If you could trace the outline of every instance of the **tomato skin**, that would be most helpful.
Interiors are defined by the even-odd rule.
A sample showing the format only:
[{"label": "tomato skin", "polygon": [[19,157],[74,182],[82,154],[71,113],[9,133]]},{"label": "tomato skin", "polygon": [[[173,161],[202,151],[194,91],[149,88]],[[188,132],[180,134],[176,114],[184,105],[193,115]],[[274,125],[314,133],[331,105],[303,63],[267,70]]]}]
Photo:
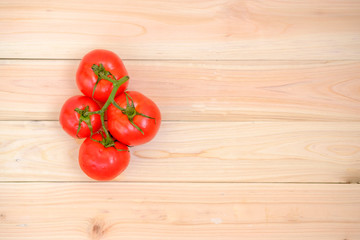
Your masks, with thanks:
[{"label": "tomato skin", "polygon": [[[106,50],[100,49],[96,49],[86,54],[82,59],[77,70],[76,77],[76,82],[78,87],[83,94],[87,96],[92,98],[93,89],[97,80],[97,76],[93,71],[91,67],[95,64],[98,65],[102,63],[106,70],[110,72],[115,76],[117,80],[123,77],[128,75],[127,71],[121,59],[113,52]],[[101,79],[96,88],[94,95],[94,99],[100,102],[106,102],[113,88],[113,86],[111,82]],[[116,96],[124,92],[128,85],[129,80],[125,82],[125,83],[121,85],[116,94]]]},{"label": "tomato skin", "polygon": [[[84,121],[81,123],[81,127],[77,137],[76,135],[78,127],[80,117],[79,113],[75,112],[75,109],[78,108],[82,110],[87,106],[89,106],[89,111],[96,111],[101,110],[99,106],[95,101],[90,98],[86,96],[82,96],[78,95],[79,96],[74,96],[65,101],[60,112],[59,120],[62,127],[66,133],[75,138],[85,138],[90,136],[91,134],[90,130],[87,125]],[[99,114],[95,114],[90,116],[90,120],[93,128],[93,133],[97,132],[101,126],[101,120]]]},{"label": "tomato skin", "polygon": [[[133,122],[144,131],[144,135],[132,125],[126,115],[124,114],[117,108],[111,104],[107,110],[108,128],[113,137],[119,141],[129,146],[134,146],[146,143],[153,139],[158,131],[161,123],[161,114],[159,109],[153,101],[142,94],[138,92],[134,91],[127,91],[126,93],[132,97],[136,111],[156,119],[151,119],[138,115],[133,118]],[[122,108],[126,108],[126,97],[125,93],[115,98],[116,103]],[[132,101],[129,99],[130,103]]]},{"label": "tomato skin", "polygon": [[[105,181],[112,180],[125,170],[129,163],[130,158],[130,154],[127,146],[119,142],[115,141],[115,147],[110,147],[106,148],[100,143],[94,141],[89,138],[87,138],[82,144],[80,148],[79,155],[79,165],[86,175],[93,179],[101,181]],[[103,137],[99,134],[94,134],[93,139],[101,141]],[[122,149],[127,151],[119,151],[116,149]]]}]

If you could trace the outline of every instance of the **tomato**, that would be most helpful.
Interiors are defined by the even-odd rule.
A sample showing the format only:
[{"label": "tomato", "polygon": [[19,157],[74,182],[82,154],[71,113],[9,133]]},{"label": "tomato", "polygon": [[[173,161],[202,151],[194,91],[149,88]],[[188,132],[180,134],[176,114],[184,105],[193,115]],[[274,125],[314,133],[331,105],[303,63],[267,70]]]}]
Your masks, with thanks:
[{"label": "tomato", "polygon": [[[130,154],[127,146],[119,142],[115,141],[115,146],[109,147],[104,147],[100,142],[96,142],[89,138],[87,138],[82,144],[80,148],[79,155],[79,164],[81,168],[87,176],[96,180],[103,180],[101,181],[111,180],[118,176],[119,174],[125,170],[129,163],[130,158]],[[94,134],[92,138],[98,141],[104,140],[101,134]]]},{"label": "tomato", "polygon": [[[106,102],[113,88],[113,85],[110,81],[102,79],[99,81],[95,89],[94,96],[93,96],[93,90],[96,84],[98,77],[93,70],[93,66],[94,64],[98,66],[102,64],[104,68],[102,72],[107,71],[106,76],[111,77],[110,73],[118,80],[123,77],[128,75],[128,74],[122,61],[116,54],[108,50],[96,49],[86,54],[81,61],[78,68],[76,75],[76,82],[78,87],[83,94],[89,97],[92,97],[100,102]],[[118,95],[125,91],[128,85],[128,81],[126,81],[117,91],[116,95]]]},{"label": "tomato", "polygon": [[156,104],[150,99],[138,92],[134,91],[128,91],[115,98],[116,105],[124,110],[122,110],[111,104],[107,110],[108,128],[113,137],[119,141],[129,146],[133,146],[143,144],[154,138],[159,129],[161,122],[161,116],[160,111]]},{"label": "tomato", "polygon": [[[90,136],[91,132],[86,122],[86,121],[91,122],[92,129],[93,133],[97,132],[100,128],[102,126],[100,117],[98,114],[94,114],[86,118],[79,113],[74,110],[76,109],[85,110],[85,108],[88,108],[88,111],[96,111],[101,110],[99,106],[95,101],[88,97],[84,96],[73,96],[66,101],[62,107],[59,118],[60,123],[63,129],[72,137],[85,138]],[[77,135],[78,128],[80,119],[82,121],[80,129]],[[83,110],[79,112],[84,112]]]}]

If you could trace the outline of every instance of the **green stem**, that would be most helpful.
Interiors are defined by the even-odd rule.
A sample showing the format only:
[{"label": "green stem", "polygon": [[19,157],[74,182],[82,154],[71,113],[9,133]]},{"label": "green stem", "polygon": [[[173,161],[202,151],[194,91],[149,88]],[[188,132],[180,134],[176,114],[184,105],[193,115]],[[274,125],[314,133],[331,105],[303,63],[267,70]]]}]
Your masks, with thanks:
[{"label": "green stem", "polygon": [[104,112],[101,112],[100,117],[102,125],[103,131],[105,132],[106,136],[107,139],[111,137],[110,136],[105,126],[104,117]]},{"label": "green stem", "polygon": [[[139,131],[144,135],[143,130],[133,122],[133,118],[137,115],[151,119],[154,119],[156,125],[156,119],[136,111],[135,107],[134,102],[131,96],[125,91],[126,101],[126,108],[122,108],[116,103],[114,99],[119,88],[123,84],[130,78],[127,76],[125,76],[119,80],[114,80],[107,75],[111,75],[115,79],[115,76],[109,72],[105,70],[102,64],[98,65],[94,64],[92,69],[99,79],[104,79],[109,81],[113,84],[113,88],[107,100],[101,109],[97,111],[92,112],[88,112],[88,110],[82,111],[84,110],[77,110],[86,118],[94,114],[99,114],[101,120],[103,131],[105,135],[100,143],[106,147],[110,147],[115,145],[113,140],[105,126],[104,116],[106,111],[110,104],[112,104],[117,108],[124,114],[126,115],[130,123]],[[94,94],[96,86],[98,82],[94,86],[93,94]],[[79,122],[79,126],[78,131],[79,131],[81,122]],[[132,102],[130,104],[129,98]]]},{"label": "green stem", "polygon": [[113,141],[108,132],[108,131],[105,126],[104,118],[105,112],[110,104],[113,102],[116,95],[116,93],[121,85],[126,82],[129,78],[127,75],[119,80],[113,82],[113,87],[112,91],[103,107],[98,111],[94,112],[89,112],[88,114],[90,115],[95,114],[99,114],[100,116],[103,130],[106,136],[105,143],[107,143],[108,147],[111,145],[112,147],[113,145]]},{"label": "green stem", "polygon": [[117,91],[122,84],[126,82],[129,78],[127,75],[119,80],[114,82],[112,91],[109,96],[107,100],[101,109],[97,111],[91,112],[87,112],[86,115],[99,114],[103,114],[111,103],[114,102],[114,99]]},{"label": "green stem", "polygon": [[124,77],[119,80],[114,82],[113,85],[113,89],[111,93],[106,102],[100,111],[106,112],[105,111],[109,105],[113,102],[117,91],[122,84],[126,82],[129,78],[130,77],[126,76]]},{"label": "green stem", "polygon": [[[117,82],[117,81],[107,76],[102,73],[103,74],[98,75],[100,76],[100,79],[104,79],[113,83],[113,84]],[[113,76],[112,73],[111,75]]]},{"label": "green stem", "polygon": [[[94,71],[98,76],[100,79],[104,79],[109,81],[113,83],[113,88],[107,100],[101,109],[97,111],[91,112],[86,111],[81,114],[85,117],[88,117],[94,114],[99,114],[101,119],[102,127],[106,137],[101,143],[106,147],[108,147],[115,146],[114,141],[110,135],[108,131],[105,126],[105,123],[104,118],[105,112],[111,103],[115,102],[114,99],[118,90],[122,84],[124,84],[129,78],[128,76],[124,76],[124,77],[118,80],[114,80],[106,76],[102,73],[98,74],[98,73]],[[111,73],[108,72],[110,75],[114,77]],[[96,85],[94,88],[95,89]],[[80,122],[79,125],[80,127]],[[79,127],[78,130],[80,129]]]}]

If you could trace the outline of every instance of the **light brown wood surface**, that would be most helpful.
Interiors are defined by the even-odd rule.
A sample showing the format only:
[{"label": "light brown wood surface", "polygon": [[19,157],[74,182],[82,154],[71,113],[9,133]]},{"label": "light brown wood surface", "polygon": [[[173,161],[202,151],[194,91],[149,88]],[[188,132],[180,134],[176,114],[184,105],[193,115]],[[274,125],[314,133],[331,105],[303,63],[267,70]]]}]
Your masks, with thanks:
[{"label": "light brown wood surface", "polygon": [[179,1],[157,0],[148,1],[108,0],[101,1],[45,0],[34,1],[20,0],[12,0],[0,2],[0,51],[5,58],[45,58],[80,59],[84,53],[95,48],[113,49],[127,59],[208,59],[222,60],[226,59],[241,60],[245,59],[334,60],[360,59],[360,2],[356,0],[304,0],[300,1],[274,0],[255,1],[251,0],[189,0]]},{"label": "light brown wood surface", "polygon": [[[242,61],[124,61],[130,76],[129,88],[143,93],[156,101],[161,110],[163,119],[168,120],[236,121],[266,120],[271,121],[285,120],[326,121],[360,121],[360,115],[360,61]],[[75,81],[76,71],[79,61],[20,60],[0,60],[0,68],[2,83],[0,99],[0,120],[57,120],[62,103],[72,95],[81,94],[76,85]]]},{"label": "light brown wood surface", "polygon": [[[44,239],[109,240],[130,239],[249,240],[357,240],[360,236],[360,0],[285,1],[219,0],[202,0],[170,1],[161,0],[49,1],[41,0],[35,1],[16,0],[0,2],[0,240]],[[79,60],[86,52],[96,48],[113,50],[123,59],[130,76],[130,89],[140,91],[155,101],[160,107],[164,121],[156,138],[148,144],[131,148],[131,162],[127,170],[112,182],[100,183],[87,178],[81,171],[77,162],[78,149],[82,141],[73,139],[63,132],[57,120],[62,103],[72,95],[80,94],[75,83],[75,74]]]},{"label": "light brown wood surface", "polygon": [[282,239],[312,239],[323,240],[360,239],[360,202],[358,185],[308,184],[249,184],[227,183],[160,183],[5,183],[0,186],[6,197],[0,196],[1,225],[0,239],[26,239],[34,235],[38,239],[49,239],[49,234],[52,234],[51,239],[169,239],[236,239],[240,238],[277,240]]},{"label": "light brown wood surface", "polygon": [[[131,148],[132,160],[127,170],[116,181],[155,182],[307,182],[360,183],[360,123],[354,123],[332,122],[328,123],[310,122],[283,123],[273,122],[164,122],[156,138],[148,144]],[[63,132],[58,122],[54,121],[49,122],[43,121],[2,121],[0,125],[4,143],[0,148],[0,181],[85,181],[89,180],[81,171],[78,165],[78,151],[82,140],[74,140]]]}]

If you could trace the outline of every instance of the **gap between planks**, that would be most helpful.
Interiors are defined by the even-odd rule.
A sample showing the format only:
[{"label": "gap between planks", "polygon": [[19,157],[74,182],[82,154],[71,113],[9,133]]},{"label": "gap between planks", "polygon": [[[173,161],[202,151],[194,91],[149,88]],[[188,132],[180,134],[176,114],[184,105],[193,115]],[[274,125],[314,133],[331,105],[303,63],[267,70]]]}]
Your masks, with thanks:
[{"label": "gap between planks", "polygon": [[269,182],[271,181],[264,182],[238,181],[240,182],[222,181],[223,182],[217,181],[189,181],[185,182],[177,181],[135,181],[136,180],[130,181],[125,180],[121,181],[94,181],[96,180],[72,181],[74,180],[68,181],[57,180],[51,181],[46,180],[32,181],[14,181],[11,180],[7,181],[0,181],[0,184],[7,184],[5,183],[14,184],[22,184],[45,183],[55,183],[64,184],[62,183],[71,184],[87,183],[94,184],[100,184],[104,183],[111,184],[134,184],[132,183],[141,184],[180,184],[184,183],[189,184],[276,184],[292,184],[296,185],[300,184],[302,185],[306,184],[317,185],[337,185],[360,184],[360,182],[285,182],[287,181],[281,182]]},{"label": "gap between planks", "polygon": [[[257,61],[265,62],[311,62],[318,63],[339,62],[356,62],[360,61],[360,57],[359,59],[178,59],[174,58],[168,59],[160,59],[162,58],[156,59],[157,58],[152,59],[130,58],[120,58],[124,61],[130,62],[133,61],[140,61],[149,62],[153,61],[164,62],[259,62]],[[0,58],[0,61],[80,61],[82,58],[34,58],[28,57],[30,58]]]}]

